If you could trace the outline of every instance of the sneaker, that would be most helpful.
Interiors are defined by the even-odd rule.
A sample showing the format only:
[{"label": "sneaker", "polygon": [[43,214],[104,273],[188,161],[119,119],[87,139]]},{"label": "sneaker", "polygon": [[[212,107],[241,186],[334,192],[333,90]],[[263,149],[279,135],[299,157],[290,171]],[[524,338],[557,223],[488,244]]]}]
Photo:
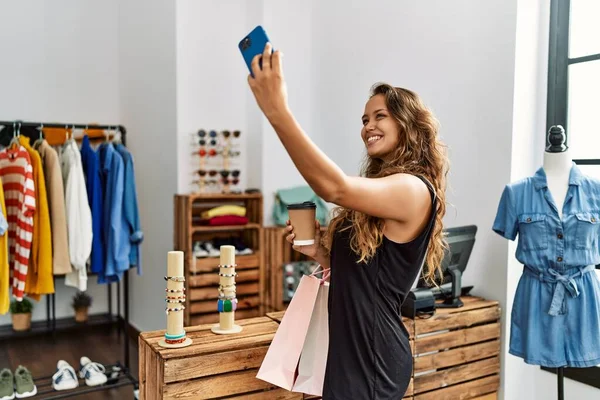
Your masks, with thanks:
[{"label": "sneaker", "polygon": [[81,378],[85,378],[86,386],[94,386],[101,385],[107,382],[107,377],[105,374],[105,367],[101,364],[96,362],[92,362],[88,357],[81,357],[80,362],[80,368],[79,375]]},{"label": "sneaker", "polygon": [[193,248],[193,253],[196,258],[199,258],[208,257],[209,253],[204,249],[202,245],[204,243],[200,242],[195,242]]},{"label": "sneaker", "polygon": [[219,248],[215,248],[215,246],[210,242],[205,242],[204,245],[204,247],[208,252],[209,257],[218,257],[220,256],[220,252]]},{"label": "sneaker", "polygon": [[34,382],[31,374],[29,370],[25,367],[20,365],[16,370],[14,378],[16,390],[16,398],[25,398],[33,396],[37,394],[37,388]]},{"label": "sneaker", "polygon": [[9,369],[5,368],[0,371],[0,400],[11,400],[15,398],[14,386],[13,385],[14,381],[12,372]]},{"label": "sneaker", "polygon": [[62,390],[66,390],[73,389],[78,387],[78,381],[76,373],[72,366],[64,360],[59,360],[57,364],[57,371],[52,377],[52,385],[54,389],[58,391]]}]

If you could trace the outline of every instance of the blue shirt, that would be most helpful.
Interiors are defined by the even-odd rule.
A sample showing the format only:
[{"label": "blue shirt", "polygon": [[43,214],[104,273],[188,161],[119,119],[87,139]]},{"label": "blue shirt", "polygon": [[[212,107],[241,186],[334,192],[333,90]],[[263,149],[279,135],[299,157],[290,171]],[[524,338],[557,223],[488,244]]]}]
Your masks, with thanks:
[{"label": "blue shirt", "polygon": [[141,275],[142,270],[141,263],[141,258],[140,245],[143,240],[143,233],[141,230],[139,217],[137,195],[135,179],[133,157],[123,144],[117,144],[116,149],[122,157],[124,164],[124,210],[125,218],[129,232],[129,239],[131,244],[131,248],[129,256],[130,264],[137,266],[138,275]]},{"label": "blue shirt", "polygon": [[561,219],[549,189],[543,168],[538,169],[535,175],[506,186],[502,194],[492,230],[508,239],[513,240],[519,235],[515,258],[525,266],[515,294],[511,318],[510,353],[523,358],[527,363],[549,367],[586,367],[600,364],[600,281],[594,270],[594,264],[600,264],[600,181],[583,175],[578,167],[573,162]]},{"label": "blue shirt", "polygon": [[123,197],[124,193],[124,162],[112,143],[103,143],[98,149],[101,183],[104,195],[103,206],[102,234],[106,251],[106,258],[104,276],[99,275],[99,282],[112,282],[120,280],[123,274],[129,267],[130,240],[125,218]]},{"label": "blue shirt", "polygon": [[88,200],[92,215],[92,230],[93,234],[92,241],[92,248],[90,260],[90,268],[91,272],[103,275],[103,272],[105,267],[104,246],[102,234],[103,208],[103,197],[100,173],[100,168],[98,156],[91,146],[88,135],[84,135],[81,146],[81,153],[82,163],[86,181],[86,185]]}]

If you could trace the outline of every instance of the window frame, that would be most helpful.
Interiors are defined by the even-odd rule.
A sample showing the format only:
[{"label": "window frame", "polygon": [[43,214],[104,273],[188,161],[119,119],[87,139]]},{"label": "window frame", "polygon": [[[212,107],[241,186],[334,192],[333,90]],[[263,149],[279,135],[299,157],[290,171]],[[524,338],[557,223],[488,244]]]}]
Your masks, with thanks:
[{"label": "window frame", "polygon": [[[569,35],[570,13],[570,0],[551,0],[549,35],[547,113],[546,134],[553,125],[562,125],[565,130],[566,144],[569,145],[568,118],[568,82],[569,66],[578,63],[600,60],[600,53],[574,58],[569,58]],[[600,366],[593,366],[586,368],[564,368],[564,377],[589,385],[596,388],[600,389]],[[574,162],[579,165],[600,165],[600,159],[575,159]],[[543,370],[557,374],[557,368],[540,367]]]}]

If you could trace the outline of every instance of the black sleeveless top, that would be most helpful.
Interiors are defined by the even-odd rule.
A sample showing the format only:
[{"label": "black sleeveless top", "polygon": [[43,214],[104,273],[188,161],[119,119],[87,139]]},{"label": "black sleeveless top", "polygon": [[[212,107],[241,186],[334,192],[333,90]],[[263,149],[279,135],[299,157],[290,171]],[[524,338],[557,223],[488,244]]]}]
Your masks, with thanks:
[{"label": "black sleeveless top", "polygon": [[430,189],[433,207],[429,221],[424,230],[412,241],[405,243],[396,243],[385,237],[370,262],[357,263],[359,256],[350,249],[351,229],[335,232],[330,257],[331,272],[328,303],[329,321],[329,345],[322,400],[397,400],[403,398],[410,381],[413,365],[408,333],[401,320],[401,306],[419,273],[425,257],[436,215],[437,203],[435,193],[427,180],[421,178]]}]

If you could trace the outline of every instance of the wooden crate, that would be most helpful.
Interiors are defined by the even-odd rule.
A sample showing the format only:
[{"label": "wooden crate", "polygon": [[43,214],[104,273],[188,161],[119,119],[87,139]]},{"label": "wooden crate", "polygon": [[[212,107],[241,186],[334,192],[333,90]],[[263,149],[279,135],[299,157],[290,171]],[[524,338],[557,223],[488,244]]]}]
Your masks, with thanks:
[{"label": "wooden crate", "polygon": [[[193,245],[195,241],[235,235],[242,237],[245,243],[254,250],[252,255],[236,256],[237,271],[236,284],[238,303],[236,318],[240,319],[260,316],[264,315],[265,274],[262,223],[263,214],[262,207],[262,194],[206,194],[176,195],[174,199],[175,224],[174,237],[174,248],[185,252],[184,268],[187,292],[184,315],[184,325],[189,326],[218,322],[219,317],[216,307],[219,257],[194,258]],[[199,225],[199,219],[203,211],[219,206],[230,204],[245,206],[249,223],[245,225],[219,226]]]},{"label": "wooden crate", "polygon": [[464,307],[451,309],[437,309],[435,315],[427,319],[415,319],[414,324],[414,345],[413,350],[414,364],[413,379],[414,400],[496,399],[500,381],[500,345],[501,325],[500,321],[501,311],[497,301],[490,301],[476,297],[467,296],[461,298],[464,303]]},{"label": "wooden crate", "polygon": [[272,319],[265,317],[237,320],[243,328],[241,333],[230,335],[216,335],[210,331],[211,324],[186,328],[187,335],[194,341],[191,346],[178,349],[166,349],[157,345],[158,341],[164,337],[165,330],[141,333],[139,339],[139,366],[140,376],[139,387],[141,400],[167,399],[240,399],[257,400],[261,399],[302,400],[302,394],[286,391],[255,377],[278,326]]},{"label": "wooden crate", "polygon": [[[403,322],[410,336],[409,337],[410,344],[412,350],[414,347],[414,338],[412,333],[414,332],[414,321],[408,318],[403,317]],[[279,311],[275,312],[267,313],[266,315],[273,320],[278,323],[280,323],[284,315],[285,311]],[[413,380],[412,378],[404,398],[403,396],[403,400],[412,400],[413,388]],[[305,395],[304,399],[318,399],[319,397]]]},{"label": "wooden crate", "polygon": [[[285,263],[297,261],[304,261],[309,259],[306,256],[292,249],[292,245],[285,240],[286,234],[285,227],[273,226],[263,228],[264,259],[265,277],[265,312],[272,312],[285,310],[287,306],[283,301],[283,267]],[[321,227],[322,234],[326,233],[327,227]]]}]

